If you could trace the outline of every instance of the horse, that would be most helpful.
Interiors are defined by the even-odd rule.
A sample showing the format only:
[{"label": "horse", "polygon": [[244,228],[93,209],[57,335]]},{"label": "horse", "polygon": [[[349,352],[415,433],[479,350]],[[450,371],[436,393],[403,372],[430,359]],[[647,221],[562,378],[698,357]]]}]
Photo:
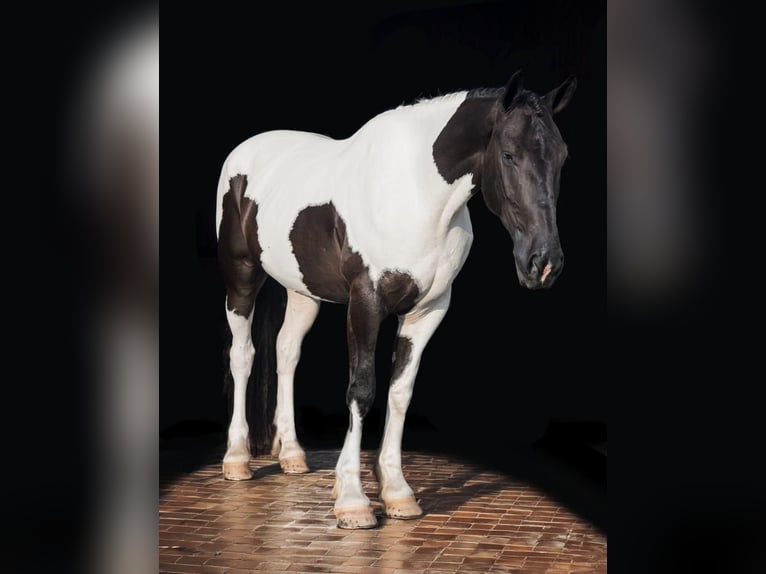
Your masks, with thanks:
[{"label": "horse", "polygon": [[347,304],[347,340],[349,355],[349,381],[345,398],[351,418],[335,471],[334,512],[340,529],[372,528],[378,524],[360,480],[360,452],[363,422],[373,402],[376,384],[374,358],[380,323],[392,313],[399,318],[383,438],[375,467],[384,515],[397,519],[411,519],[424,515],[401,469],[401,443],[405,418],[423,351],[450,306],[452,284],[468,256],[473,237],[467,202],[479,190],[489,210],[497,216],[511,237],[518,282],[527,289],[551,288],[562,271],[564,258],[557,227],[556,211],[561,171],[568,149],[552,117],[567,106],[577,86],[573,75],[543,97],[524,88],[520,69],[500,88],[478,88],[422,100],[377,114],[348,139],[338,140],[312,133],[286,130],[261,133],[241,143],[226,158],[219,178],[216,209],[219,263],[226,288],[226,317],[233,337],[228,360],[234,384],[233,407],[222,471],[226,480],[251,479],[249,429],[245,413],[246,389],[255,354],[251,333],[256,297],[268,275],[287,290],[285,317],[276,339],[277,385],[273,449],[285,474],[309,472],[305,454],[296,436],[293,407],[293,382],[303,339],[315,320],[322,302]]}]

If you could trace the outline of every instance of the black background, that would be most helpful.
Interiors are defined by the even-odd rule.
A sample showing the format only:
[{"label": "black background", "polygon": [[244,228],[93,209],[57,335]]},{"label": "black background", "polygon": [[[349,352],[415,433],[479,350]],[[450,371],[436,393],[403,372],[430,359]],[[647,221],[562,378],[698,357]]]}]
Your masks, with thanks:
[{"label": "black background", "polygon": [[[273,129],[305,130],[345,139],[377,113],[422,98],[464,89],[502,86],[513,71],[523,68],[526,87],[543,95],[573,73],[580,83],[570,106],[555,118],[571,153],[562,173],[558,223],[567,264],[553,290],[528,292],[517,281],[510,238],[478,194],[469,204],[475,237],[471,255],[454,285],[451,310],[426,349],[409,412],[404,446],[456,451],[522,474],[563,498],[605,528],[606,461],[587,443],[606,441],[606,378],[601,352],[605,306],[606,102],[606,4],[538,1],[506,3],[385,3],[345,9],[326,7],[217,10],[186,9],[183,28],[174,32],[173,62],[174,100],[164,99],[174,123],[172,167],[162,167],[169,183],[163,189],[163,292],[173,293],[163,303],[163,328],[173,342],[163,348],[163,366],[172,365],[161,384],[161,427],[164,440],[211,430],[222,445],[227,416],[222,354],[229,338],[224,315],[224,291],[215,260],[215,195],[221,164],[230,150],[250,135]],[[347,362],[344,306],[325,304],[306,339],[296,376],[295,403],[299,438],[306,447],[342,445],[348,419],[345,401]],[[377,448],[383,424],[395,319],[386,320],[378,347],[378,393],[366,422],[364,447]]]},{"label": "black background", "polygon": [[[629,20],[621,32],[610,23],[610,33],[646,38],[652,59],[666,56],[654,40],[657,25],[687,18],[699,27],[695,42],[705,50],[698,66],[707,78],[698,91],[694,133],[683,137],[698,182],[694,197],[707,205],[704,234],[715,251],[704,254],[704,275],[683,298],[655,308],[610,306],[608,315],[599,312],[597,302],[605,297],[603,234],[606,198],[603,169],[583,166],[583,153],[603,161],[605,7],[601,3],[513,2],[506,5],[412,1],[349,10],[254,4],[247,11],[217,3],[204,10],[186,5],[167,9],[163,22],[163,153],[162,194],[163,342],[160,460],[179,472],[185,466],[168,452],[183,439],[221,450],[227,408],[221,389],[224,344],[223,291],[212,261],[212,205],[219,166],[229,149],[255,132],[274,127],[317,130],[343,138],[380,110],[440,91],[501,84],[516,65],[524,65],[530,88],[550,89],[572,65],[581,82],[571,106],[557,118],[572,155],[563,171],[560,224],[568,264],[558,285],[547,294],[525,293],[495,256],[503,244],[510,256],[510,240],[477,199],[470,204],[477,241],[456,286],[453,306],[426,356],[412,408],[427,400],[461,405],[487,388],[484,410],[433,408],[422,414],[436,430],[423,433],[430,448],[459,451],[529,479],[605,525],[604,464],[584,465],[585,450],[553,448],[546,437],[528,446],[540,426],[515,423],[531,409],[548,413],[550,419],[605,421],[607,388],[612,456],[609,466],[609,570],[643,572],[763,572],[763,404],[760,399],[763,307],[758,275],[761,232],[759,146],[750,146],[759,117],[753,75],[761,50],[739,49],[737,40],[759,40],[760,34],[745,34],[747,14],[725,4],[662,2],[661,22]],[[70,187],[61,180],[71,113],[87,63],[103,49],[102,43],[136,8],[133,3],[79,3],[45,6],[7,5],[4,45],[6,157],[4,208],[7,359],[2,379],[7,473],[6,520],[13,525],[2,552],[10,571],[82,571],[81,559],[96,546],[89,529],[100,458],[90,447],[98,434],[94,411],[91,333],[83,327],[102,293],[94,287],[88,256],[95,238],[76,216]],[[540,344],[558,352],[547,364],[556,376],[531,378],[518,347],[531,348],[530,324],[510,321],[512,315],[566,309],[562,316],[587,320],[565,332],[550,330]],[[345,371],[341,307],[326,305],[315,329],[335,329],[320,373],[337,373],[335,396],[320,397],[324,420],[341,405]],[[396,20],[413,25],[382,53],[373,32]],[[452,374],[459,364],[473,375],[429,393],[437,369]],[[508,278],[502,298],[492,297],[476,266]],[[307,394],[311,372],[304,363],[298,374],[298,399],[320,404]],[[507,337],[489,342],[480,327],[503,318]],[[473,353],[435,354],[436,345],[471,344]],[[532,393],[539,387],[551,391],[538,402],[512,400],[512,393]],[[581,437],[588,433],[558,424],[559,435]],[[305,349],[322,348],[324,340],[312,332]],[[406,430],[405,448],[425,424]],[[476,431],[484,424],[498,431],[489,437]],[[315,435],[302,428],[300,436],[306,445]],[[581,365],[577,380],[564,366]],[[412,26],[433,30],[425,40]],[[473,376],[482,367],[492,379]],[[594,304],[593,314],[577,310]],[[594,179],[576,176],[578,168]]]}]

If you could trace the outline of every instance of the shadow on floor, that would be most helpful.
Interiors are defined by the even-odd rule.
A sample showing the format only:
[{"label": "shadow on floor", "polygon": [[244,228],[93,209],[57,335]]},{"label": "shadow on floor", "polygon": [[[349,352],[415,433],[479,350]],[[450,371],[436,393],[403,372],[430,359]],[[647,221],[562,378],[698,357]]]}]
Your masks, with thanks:
[{"label": "shadow on floor", "polygon": [[[405,433],[404,452],[415,450],[459,458],[479,468],[500,472],[512,480],[528,483],[543,491],[606,534],[607,522],[606,456],[600,450],[586,446],[592,437],[585,441],[575,441],[573,446],[560,437],[568,435],[577,436],[566,427],[546,436],[535,446],[466,443],[465,438],[416,426]],[[226,440],[225,429],[209,424],[202,423],[176,427],[161,434],[160,453],[160,494],[176,477],[189,473],[223,457]],[[502,481],[464,486],[477,476],[476,470],[468,468],[466,472],[452,477],[440,486],[416,493],[425,511],[437,513],[453,511],[477,495],[490,494],[502,488]],[[312,470],[333,470],[336,459],[328,460],[326,454],[311,453],[312,449],[340,449],[342,441],[333,440],[331,445],[315,438],[303,441],[308,453],[308,462]],[[254,479],[281,473],[280,465],[276,462],[255,469]],[[447,495],[440,493],[440,489],[456,489]],[[367,449],[374,448],[372,440],[362,445]],[[606,443],[604,431],[603,452]]]}]

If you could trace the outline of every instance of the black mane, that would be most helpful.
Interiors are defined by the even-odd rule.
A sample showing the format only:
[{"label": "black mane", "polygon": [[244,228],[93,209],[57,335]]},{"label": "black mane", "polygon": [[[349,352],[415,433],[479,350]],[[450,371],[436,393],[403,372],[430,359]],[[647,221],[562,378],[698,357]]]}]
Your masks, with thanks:
[{"label": "black mane", "polygon": [[[522,90],[516,96],[513,101],[513,106],[524,105],[529,106],[534,112],[536,116],[543,116],[543,109],[541,99],[537,94],[528,90]],[[467,98],[501,98],[504,94],[505,88],[501,87],[497,88],[477,88],[469,90],[467,94]]]},{"label": "black mane", "polygon": [[504,87],[496,88],[488,88],[482,87],[469,90],[467,94],[467,98],[497,98],[501,97],[504,93]]}]

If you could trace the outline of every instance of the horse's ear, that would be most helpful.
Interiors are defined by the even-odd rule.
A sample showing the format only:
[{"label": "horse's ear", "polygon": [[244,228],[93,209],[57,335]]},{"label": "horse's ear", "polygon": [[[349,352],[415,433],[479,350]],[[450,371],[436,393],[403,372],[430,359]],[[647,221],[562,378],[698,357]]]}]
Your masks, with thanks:
[{"label": "horse's ear", "polygon": [[518,93],[522,90],[523,85],[522,71],[518,70],[512,74],[505,87],[503,98],[503,107],[505,111],[509,110],[514,99]]},{"label": "horse's ear", "polygon": [[559,86],[544,96],[543,100],[550,108],[554,114],[559,112],[567,106],[573,95],[577,86],[577,80],[575,76],[570,76]]}]

